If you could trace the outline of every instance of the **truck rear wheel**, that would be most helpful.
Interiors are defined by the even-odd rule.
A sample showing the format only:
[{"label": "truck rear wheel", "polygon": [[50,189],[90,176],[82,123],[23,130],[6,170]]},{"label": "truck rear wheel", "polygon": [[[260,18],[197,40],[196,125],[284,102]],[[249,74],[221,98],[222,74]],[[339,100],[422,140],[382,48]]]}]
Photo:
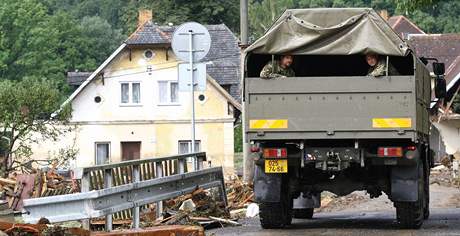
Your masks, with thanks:
[{"label": "truck rear wheel", "polygon": [[293,210],[293,214],[294,218],[303,219],[312,219],[314,212],[314,208],[306,208],[304,209],[295,209]]},{"label": "truck rear wheel", "polygon": [[267,229],[276,229],[283,228],[286,226],[291,224],[292,218],[292,199],[286,191],[281,191],[280,202],[261,202],[259,205],[259,211],[260,209],[259,215],[262,228]]},{"label": "truck rear wheel", "polygon": [[408,229],[418,229],[422,226],[425,214],[425,208],[426,210],[425,204],[426,200],[425,195],[425,183],[424,185],[425,180],[423,172],[423,168],[422,165],[419,165],[418,190],[418,200],[414,202],[396,202],[396,210],[398,223],[400,224],[401,228]]}]

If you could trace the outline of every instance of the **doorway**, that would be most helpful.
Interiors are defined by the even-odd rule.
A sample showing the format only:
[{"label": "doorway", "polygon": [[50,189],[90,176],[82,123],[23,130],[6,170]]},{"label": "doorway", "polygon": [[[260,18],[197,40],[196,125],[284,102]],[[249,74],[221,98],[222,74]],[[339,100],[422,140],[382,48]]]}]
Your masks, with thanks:
[{"label": "doorway", "polygon": [[141,159],[140,158],[141,142],[121,142],[121,145],[122,161],[133,160]]}]

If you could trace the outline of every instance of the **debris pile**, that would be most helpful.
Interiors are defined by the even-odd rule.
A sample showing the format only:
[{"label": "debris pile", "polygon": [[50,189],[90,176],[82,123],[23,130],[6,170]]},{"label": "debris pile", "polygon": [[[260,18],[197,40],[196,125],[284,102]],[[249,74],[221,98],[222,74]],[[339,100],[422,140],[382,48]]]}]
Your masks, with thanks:
[{"label": "debris pile", "polygon": [[227,182],[226,185],[227,192],[228,206],[229,210],[236,210],[244,208],[250,203],[254,202],[254,197],[253,186],[244,182],[237,178]]},{"label": "debris pile", "polygon": [[7,235],[22,236],[22,235],[27,236],[31,235],[34,236],[48,236],[65,235],[86,236],[90,236],[90,231],[79,228],[68,228],[59,226],[43,224],[28,224],[12,223],[8,222],[0,221],[0,232],[6,233]]},{"label": "debris pile", "polygon": [[332,193],[328,192],[323,192],[321,198],[321,207],[317,209],[315,209],[315,212],[329,212],[341,210],[345,209],[362,202],[365,201],[366,197],[357,193],[352,193],[345,196],[338,196]]},{"label": "debris pile", "polygon": [[10,208],[14,210],[22,210],[22,200],[24,199],[58,195],[67,194],[77,192],[79,192],[79,187],[75,180],[70,179],[70,175],[66,176],[59,174],[53,167],[47,171],[34,170],[29,174],[16,173],[11,173],[8,178],[0,178],[0,195],[7,198]]},{"label": "debris pile", "polygon": [[228,210],[224,208],[224,203],[215,199],[218,194],[214,194],[210,191],[205,190],[201,188],[199,188],[189,194],[187,194],[171,200],[165,201],[165,209],[163,213],[163,216],[150,223],[146,223],[150,226],[169,225],[198,225],[202,226],[206,229],[226,225],[240,225],[235,219],[231,219]]},{"label": "debris pile", "polygon": [[442,186],[451,187],[460,187],[460,179],[458,176],[454,177],[454,171],[452,167],[452,165],[440,165],[433,168],[432,168],[430,176],[430,184],[437,184]]},{"label": "debris pile", "polygon": [[[165,209],[160,218],[153,220],[146,220],[147,216],[152,214],[144,213],[142,227],[147,227],[165,225],[197,225],[202,226],[206,229],[225,226],[225,225],[238,226],[241,224],[236,221],[240,218],[243,217],[247,206],[253,202],[254,194],[251,185],[245,184],[239,178],[234,178],[226,183],[228,205],[226,209],[223,203],[220,199],[219,193],[198,188],[193,192],[164,202]],[[156,208],[150,208],[153,212]]]}]

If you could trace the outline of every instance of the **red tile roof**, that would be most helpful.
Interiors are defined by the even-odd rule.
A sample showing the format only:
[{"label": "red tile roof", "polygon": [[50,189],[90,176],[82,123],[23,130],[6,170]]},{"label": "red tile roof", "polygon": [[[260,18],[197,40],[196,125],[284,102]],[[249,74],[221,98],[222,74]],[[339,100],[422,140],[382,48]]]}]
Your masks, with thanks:
[{"label": "red tile roof", "polygon": [[410,35],[408,42],[411,48],[415,50],[417,56],[429,57],[433,57],[437,58],[440,62],[444,62],[447,69],[460,54],[460,34],[426,34],[424,35]]},{"label": "red tile roof", "polygon": [[405,17],[401,15],[397,16],[393,16],[388,19],[388,23],[398,34],[401,38],[406,39],[408,34],[425,34],[425,32],[421,30],[418,26]]}]

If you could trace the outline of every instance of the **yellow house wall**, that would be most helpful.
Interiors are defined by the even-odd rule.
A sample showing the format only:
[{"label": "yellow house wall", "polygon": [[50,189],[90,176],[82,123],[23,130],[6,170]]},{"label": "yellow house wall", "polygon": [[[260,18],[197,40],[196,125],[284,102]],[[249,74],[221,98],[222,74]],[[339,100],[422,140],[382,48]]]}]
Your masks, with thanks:
[{"label": "yellow house wall", "polygon": [[[191,102],[189,92],[179,92],[179,103],[172,105],[159,104],[158,87],[158,81],[177,81],[177,61],[171,51],[166,61],[166,50],[151,48],[156,56],[151,60],[146,60],[143,55],[144,49],[131,49],[131,56],[128,49],[123,50],[107,67],[104,71],[104,75],[94,80],[76,96],[72,103],[73,112],[71,122],[79,127],[70,135],[63,136],[59,142],[53,142],[47,141],[33,147],[34,158],[41,158],[51,151],[67,146],[75,139],[76,145],[79,151],[75,165],[80,167],[95,165],[95,142],[110,142],[110,162],[117,162],[121,160],[121,142],[128,141],[141,141],[141,158],[155,157],[178,154],[178,140],[190,140],[191,134],[190,120],[191,116]],[[196,139],[201,141],[202,151],[206,151],[212,165],[223,165],[227,173],[233,171],[233,115],[228,113],[228,101],[213,85],[208,82],[206,92],[195,92],[196,125]],[[141,104],[134,106],[125,106],[120,103],[120,82],[135,81],[141,83]],[[101,103],[94,103],[94,96],[99,96],[103,99]],[[204,94],[206,99],[202,101],[197,100],[200,94]]]}]

